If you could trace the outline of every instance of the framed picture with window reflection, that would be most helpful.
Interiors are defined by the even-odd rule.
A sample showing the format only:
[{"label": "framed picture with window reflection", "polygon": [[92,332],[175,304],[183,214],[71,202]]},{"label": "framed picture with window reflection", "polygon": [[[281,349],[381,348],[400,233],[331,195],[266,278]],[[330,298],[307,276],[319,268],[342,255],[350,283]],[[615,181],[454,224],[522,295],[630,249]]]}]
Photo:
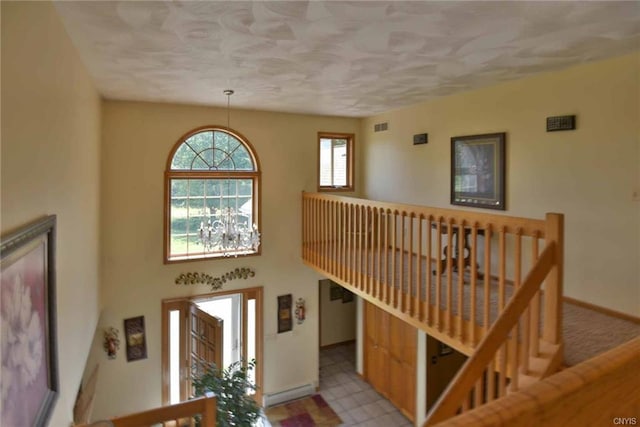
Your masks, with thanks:
[{"label": "framed picture with window reflection", "polygon": [[451,137],[451,204],[457,205],[500,210],[505,210],[505,133],[495,133],[476,135]]}]

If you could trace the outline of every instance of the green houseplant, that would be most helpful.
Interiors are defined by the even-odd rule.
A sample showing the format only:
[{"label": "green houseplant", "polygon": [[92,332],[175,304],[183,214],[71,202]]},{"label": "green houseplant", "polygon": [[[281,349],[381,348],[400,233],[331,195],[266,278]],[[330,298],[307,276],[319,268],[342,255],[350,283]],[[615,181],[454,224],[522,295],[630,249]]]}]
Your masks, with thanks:
[{"label": "green houseplant", "polygon": [[260,416],[260,407],[248,393],[256,390],[256,385],[249,380],[249,373],[255,366],[255,359],[245,364],[241,361],[232,363],[227,369],[220,369],[213,363],[204,365],[194,372],[192,382],[195,389],[195,396],[202,396],[207,392],[213,392],[217,399],[216,425],[221,427],[236,426],[247,427],[253,425]]}]

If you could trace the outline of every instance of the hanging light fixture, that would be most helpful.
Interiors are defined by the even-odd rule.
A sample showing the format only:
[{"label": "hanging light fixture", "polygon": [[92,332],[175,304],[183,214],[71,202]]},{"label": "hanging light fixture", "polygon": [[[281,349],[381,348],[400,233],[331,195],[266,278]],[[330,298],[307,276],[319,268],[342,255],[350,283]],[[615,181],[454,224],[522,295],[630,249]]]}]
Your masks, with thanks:
[{"label": "hanging light fixture", "polygon": [[[199,239],[205,251],[222,251],[225,256],[236,255],[244,253],[256,252],[260,244],[260,234],[256,224],[249,225],[237,222],[238,211],[230,206],[223,207],[221,202],[221,207],[217,212],[213,213],[207,208],[205,199],[204,215],[207,219],[207,224],[201,223],[199,231]],[[234,94],[233,90],[228,89],[223,92],[227,97],[227,129],[230,129],[230,96]],[[226,180],[227,197],[230,193],[230,180]]]}]

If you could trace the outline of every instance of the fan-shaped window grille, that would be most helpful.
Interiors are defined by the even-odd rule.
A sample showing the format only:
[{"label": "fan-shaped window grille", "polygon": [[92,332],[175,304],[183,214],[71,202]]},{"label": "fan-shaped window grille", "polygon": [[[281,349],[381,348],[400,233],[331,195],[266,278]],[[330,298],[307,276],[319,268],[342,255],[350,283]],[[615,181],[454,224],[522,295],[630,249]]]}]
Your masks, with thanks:
[{"label": "fan-shaped window grille", "polygon": [[260,175],[258,159],[249,142],[238,133],[226,128],[207,127],[197,129],[188,133],[177,142],[169,157],[165,174],[166,209],[165,214],[165,262],[172,262],[193,259],[259,254],[259,194]]}]

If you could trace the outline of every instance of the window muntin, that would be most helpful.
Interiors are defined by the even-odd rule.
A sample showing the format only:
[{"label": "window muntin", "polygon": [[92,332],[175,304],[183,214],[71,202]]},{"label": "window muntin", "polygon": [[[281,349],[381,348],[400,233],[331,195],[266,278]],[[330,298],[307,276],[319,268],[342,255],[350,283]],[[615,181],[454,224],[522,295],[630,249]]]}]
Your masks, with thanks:
[{"label": "window muntin", "polygon": [[328,191],[353,190],[353,134],[341,134],[320,132],[318,135],[319,157],[318,176],[318,187],[320,191]]},{"label": "window muntin", "polygon": [[213,247],[205,249],[200,240],[201,233],[206,233],[208,224],[214,225],[224,217],[232,218],[238,227],[251,227],[258,224],[258,195],[259,173],[257,160],[248,142],[235,133],[221,128],[204,128],[193,131],[179,141],[168,163],[166,188],[167,192],[165,262],[217,257],[228,255],[249,255],[260,251],[224,251],[220,242],[214,242]]},{"label": "window muntin", "polygon": [[222,130],[201,131],[186,139],[175,152],[171,164],[171,170],[200,170],[251,171],[256,170],[252,157],[247,147],[236,137]]}]

